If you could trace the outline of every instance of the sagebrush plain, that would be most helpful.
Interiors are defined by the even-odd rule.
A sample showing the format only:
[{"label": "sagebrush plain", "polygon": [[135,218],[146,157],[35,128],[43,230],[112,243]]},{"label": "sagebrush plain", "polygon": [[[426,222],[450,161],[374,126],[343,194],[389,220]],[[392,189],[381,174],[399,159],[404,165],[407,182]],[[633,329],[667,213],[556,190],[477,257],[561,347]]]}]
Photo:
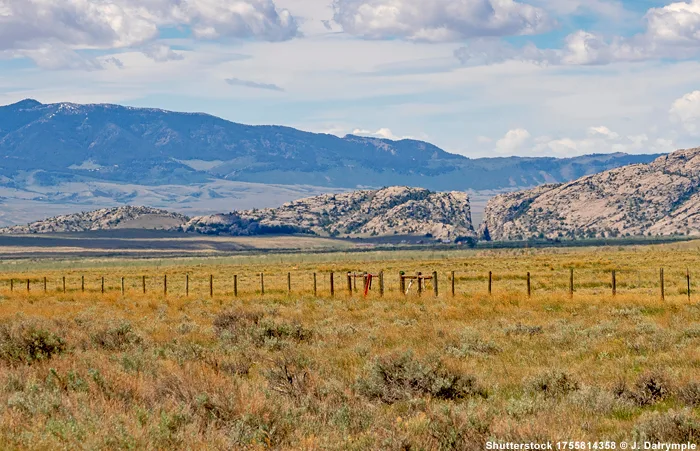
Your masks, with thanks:
[{"label": "sagebrush plain", "polygon": [[[658,246],[486,251],[431,251],[272,255],[235,257],[132,260],[117,259],[16,261],[0,263],[0,449],[482,449],[487,440],[520,442],[552,440],[700,442],[700,242]],[[348,293],[346,272],[385,272],[385,295],[379,298],[376,281],[366,298],[359,279],[357,292]],[[413,285],[407,296],[399,291],[399,274],[438,273],[439,295],[434,298],[431,281],[420,297]],[[570,269],[574,269],[574,295],[569,295]],[[615,269],[617,293],[613,297],[611,273]],[[531,275],[531,297],[526,292],[527,272]],[[330,272],[334,273],[334,296],[330,297]],[[488,293],[488,271],[493,275],[492,294]],[[662,300],[660,269],[664,268],[664,294]],[[455,296],[451,291],[452,270],[455,274]],[[313,273],[317,278],[317,294],[313,294]],[[690,297],[685,275],[691,274]],[[264,295],[259,274],[264,273]]]}]

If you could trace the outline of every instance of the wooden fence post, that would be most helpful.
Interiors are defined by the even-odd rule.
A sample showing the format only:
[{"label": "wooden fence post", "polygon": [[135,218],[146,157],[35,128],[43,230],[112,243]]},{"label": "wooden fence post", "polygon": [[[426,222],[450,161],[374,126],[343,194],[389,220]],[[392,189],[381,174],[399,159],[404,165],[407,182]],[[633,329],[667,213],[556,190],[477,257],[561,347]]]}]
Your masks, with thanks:
[{"label": "wooden fence post", "polygon": [[101,293],[104,294],[105,292],[105,279],[103,276],[101,279]]},{"label": "wooden fence post", "polygon": [[380,271],[379,276],[379,293],[380,297],[383,297],[384,295],[384,271]]},{"label": "wooden fence post", "polygon": [[421,277],[422,277],[422,273],[418,271],[417,275],[418,279],[417,278],[418,286],[418,296],[421,296],[422,294],[423,288],[422,283],[423,281]]},{"label": "wooden fence post", "polygon": [[186,296],[189,297],[189,273],[187,273],[186,276],[186,282],[185,286],[186,292]]},{"label": "wooden fence post", "polygon": [[573,297],[574,291],[574,269],[572,268],[570,268],[570,272],[569,289],[569,293],[570,297]]},{"label": "wooden fence post", "polygon": [[264,273],[260,272],[261,295],[263,295],[265,294],[264,281]]},{"label": "wooden fence post", "polygon": [[121,293],[123,297],[125,293],[125,279],[123,276],[121,279]]},{"label": "wooden fence post", "polygon": [[455,271],[452,271],[451,274],[451,291],[452,297],[455,297]]},{"label": "wooden fence post", "polygon": [[30,290],[30,279],[27,279],[27,292],[31,291]]},{"label": "wooden fence post", "polygon": [[214,294],[213,287],[213,275],[210,275],[210,297],[213,297],[213,292]]},{"label": "wooden fence post", "polygon": [[438,297],[439,293],[438,284],[438,275],[437,271],[434,271],[433,274],[433,288],[434,296],[437,297]]},{"label": "wooden fence post", "polygon": [[65,276],[62,277],[62,282],[63,292],[65,295],[66,291],[66,280]]},{"label": "wooden fence post", "polygon": [[317,275],[314,271],[313,276],[313,296],[316,297],[317,297]]},{"label": "wooden fence post", "polygon": [[661,299],[662,301],[665,300],[665,296],[664,277],[664,269],[662,268],[660,268],[660,289]]},{"label": "wooden fence post", "polygon": [[612,270],[612,295],[615,296],[616,296],[616,270]]},{"label": "wooden fence post", "polygon": [[403,274],[401,272],[400,275],[400,288],[402,295],[406,296],[405,278]]},{"label": "wooden fence post", "polygon": [[144,294],[146,294],[146,275],[142,276],[142,289]]},{"label": "wooden fence post", "polygon": [[686,276],[687,286],[687,293],[689,304],[691,301],[691,284],[690,277],[689,268],[687,268]]},{"label": "wooden fence post", "polygon": [[492,271],[489,271],[488,280],[488,294],[491,295],[492,293],[492,282],[493,280]]},{"label": "wooden fence post", "polygon": [[334,297],[334,273],[332,272],[330,272],[330,296],[333,297]]},{"label": "wooden fence post", "polygon": [[164,275],[164,296],[167,296],[168,292],[167,283],[167,275]]},{"label": "wooden fence post", "polygon": [[10,291],[13,292],[14,290],[14,280],[12,279],[10,279]]},{"label": "wooden fence post", "polygon": [[48,278],[44,277],[44,293],[48,292],[47,291],[47,279]]},{"label": "wooden fence post", "polygon": [[291,272],[288,272],[287,277],[288,295],[291,295],[291,290],[292,292],[291,285]]},{"label": "wooden fence post", "polygon": [[81,291],[84,292],[85,290],[85,280],[84,276],[85,275],[81,276]]},{"label": "wooden fence post", "polygon": [[527,293],[528,297],[531,297],[531,274],[529,271],[527,274]]},{"label": "wooden fence post", "polygon": [[234,297],[238,297],[238,280],[237,275],[234,275]]},{"label": "wooden fence post", "polygon": [[347,285],[349,296],[352,296],[353,294],[353,290],[351,273],[349,271],[347,274]]}]

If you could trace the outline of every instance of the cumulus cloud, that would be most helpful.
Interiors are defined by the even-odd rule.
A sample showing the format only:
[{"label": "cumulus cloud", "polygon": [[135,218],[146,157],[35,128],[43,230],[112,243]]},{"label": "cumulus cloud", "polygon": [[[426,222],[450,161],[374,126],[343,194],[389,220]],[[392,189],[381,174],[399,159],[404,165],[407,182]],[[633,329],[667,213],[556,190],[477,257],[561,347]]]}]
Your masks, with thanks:
[{"label": "cumulus cloud", "polygon": [[680,122],[687,131],[693,135],[700,135],[700,91],[693,91],[674,101],[670,110],[671,119],[676,122]]},{"label": "cumulus cloud", "polygon": [[335,14],[334,19],[347,33],[367,39],[385,39],[398,38],[413,41],[436,42],[444,42],[476,37],[493,36],[524,35],[536,34],[547,30],[552,26],[552,22],[543,9],[511,0],[431,0],[335,0],[333,5]]},{"label": "cumulus cloud", "polygon": [[261,83],[252,81],[235,78],[230,78],[225,80],[229,85],[234,86],[238,86],[257,89],[269,90],[273,91],[284,92],[284,89],[274,84]]},{"label": "cumulus cloud", "polygon": [[368,130],[360,129],[354,129],[352,133],[353,135],[362,136],[372,137],[384,139],[394,140],[394,141],[406,139],[416,139],[411,136],[398,136],[393,133],[391,129],[387,128],[381,128],[378,130],[373,132]]},{"label": "cumulus cloud", "polygon": [[184,56],[175,52],[167,45],[154,43],[143,48],[142,50],[143,54],[157,62],[164,62],[176,60],[180,60],[184,59]]},{"label": "cumulus cloud", "polygon": [[[290,40],[299,34],[297,22],[288,10],[276,8],[272,0],[64,0],[0,0],[0,51],[13,51],[15,55],[23,56],[29,53],[39,53],[48,48],[65,48],[70,50],[136,48],[145,45],[144,54],[160,62],[179,58],[176,53],[162,45],[149,45],[157,39],[160,26],[185,26],[190,28],[194,37],[200,39],[212,39],[226,37],[272,41]],[[42,66],[49,68],[57,64],[49,63]]]},{"label": "cumulus cloud", "polygon": [[505,153],[510,154],[518,150],[526,144],[526,143],[531,137],[530,133],[527,130],[520,128],[508,131],[505,136],[496,142],[496,151],[500,153]]},{"label": "cumulus cloud", "polygon": [[564,45],[559,49],[539,49],[530,44],[522,48],[517,48],[501,42],[480,42],[472,43],[455,51],[455,56],[465,65],[493,64],[511,60],[531,61],[536,63],[558,65],[602,65],[618,62],[632,62],[663,58],[684,59],[700,54],[700,0],[692,0],[688,2],[676,2],[662,7],[649,9],[645,15],[645,29],[643,33],[628,37],[603,35],[579,30],[566,37]]}]

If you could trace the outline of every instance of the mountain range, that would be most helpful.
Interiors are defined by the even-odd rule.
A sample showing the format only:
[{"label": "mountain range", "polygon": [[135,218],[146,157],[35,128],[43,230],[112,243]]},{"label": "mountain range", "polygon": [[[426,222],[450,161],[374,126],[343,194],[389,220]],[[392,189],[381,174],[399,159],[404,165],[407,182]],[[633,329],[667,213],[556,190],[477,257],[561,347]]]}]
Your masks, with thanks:
[{"label": "mountain range", "polygon": [[45,104],[28,99],[0,109],[0,225],[16,224],[38,219],[35,212],[63,212],[81,209],[139,203],[196,214],[254,207],[271,207],[307,195],[395,185],[421,187],[437,191],[488,191],[488,195],[550,183],[559,183],[629,164],[650,162],[659,155],[605,154],[562,159],[509,157],[472,159],[447,152],[429,143],[413,140],[396,141],[349,135],[344,137],[306,132],[287,127],[242,125],[206,114],[178,112],[104,104],[81,105],[70,103]]}]

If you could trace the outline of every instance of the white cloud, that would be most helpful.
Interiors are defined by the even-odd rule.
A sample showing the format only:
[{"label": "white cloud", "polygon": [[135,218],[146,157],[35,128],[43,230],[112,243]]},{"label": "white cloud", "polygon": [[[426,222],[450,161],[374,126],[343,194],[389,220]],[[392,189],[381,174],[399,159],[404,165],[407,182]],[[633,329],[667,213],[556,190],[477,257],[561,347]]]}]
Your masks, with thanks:
[{"label": "white cloud", "polygon": [[285,90],[277,85],[273,84],[256,82],[252,81],[235,78],[229,78],[225,80],[227,84],[233,86],[237,86],[258,89],[268,90],[282,92]]},{"label": "white cloud", "polygon": [[399,38],[412,41],[441,42],[454,41],[467,38],[489,36],[526,35],[535,34],[548,30],[553,24],[543,9],[511,0],[431,0],[334,0],[334,19],[347,33],[367,39],[384,39]]},{"label": "white cloud", "polygon": [[417,139],[411,136],[398,136],[393,133],[391,129],[387,128],[381,128],[373,132],[368,130],[358,129],[354,129],[352,133],[353,135],[362,136],[372,137],[392,140],[396,141],[406,139]]},{"label": "white cloud", "polygon": [[674,101],[670,110],[670,116],[673,121],[680,122],[685,129],[692,135],[700,135],[700,89],[689,93]]},{"label": "white cloud", "polygon": [[472,43],[455,51],[455,56],[464,64],[468,65],[500,63],[509,60],[515,60],[557,65],[601,65],[619,62],[631,62],[665,58],[682,59],[700,55],[700,0],[692,0],[688,2],[672,3],[663,7],[649,9],[644,17],[646,25],[644,32],[630,37],[616,36],[607,37],[603,35],[579,30],[567,36],[563,47],[559,49],[539,49],[530,44],[522,48],[517,48],[501,42],[490,42],[487,47],[481,42]]},{"label": "white cloud", "polygon": [[172,48],[164,44],[154,43],[143,48],[142,50],[143,54],[155,61],[160,62],[165,62],[169,61],[182,60],[184,56],[172,50]]},{"label": "white cloud", "polygon": [[589,136],[597,137],[601,137],[606,139],[615,140],[619,138],[619,134],[615,133],[605,126],[600,126],[596,127],[590,127],[588,131]]},{"label": "white cloud", "polygon": [[510,154],[521,149],[531,137],[530,133],[527,130],[520,128],[508,131],[505,136],[496,142],[496,151],[501,153]]},{"label": "white cloud", "polygon": [[[41,58],[41,54],[57,49],[65,54],[54,59],[65,59],[68,50],[89,49],[114,49],[138,47],[153,42],[158,36],[160,26],[186,26],[190,28],[195,38],[208,39],[227,37],[273,41],[282,41],[292,39],[300,33],[296,21],[288,10],[276,8],[272,0],[108,0],[0,0],[0,51],[9,50],[20,56],[30,56],[40,67],[49,68],[56,67],[91,68],[91,63],[74,59],[67,64],[53,62],[51,55]],[[178,54],[160,44],[144,46],[144,54],[157,61],[178,60]]]}]

